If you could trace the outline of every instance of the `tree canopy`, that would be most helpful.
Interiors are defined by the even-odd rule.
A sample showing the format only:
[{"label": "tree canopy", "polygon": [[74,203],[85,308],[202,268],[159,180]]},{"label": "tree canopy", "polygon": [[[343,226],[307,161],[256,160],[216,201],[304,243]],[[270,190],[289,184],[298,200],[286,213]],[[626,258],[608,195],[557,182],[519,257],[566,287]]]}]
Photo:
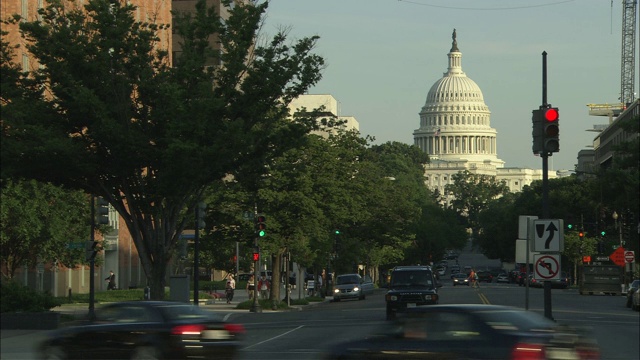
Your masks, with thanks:
[{"label": "tree canopy", "polygon": [[[176,16],[176,30],[182,37],[182,53],[172,66],[168,51],[157,46],[158,32],[169,31],[167,25],[135,21],[134,5],[106,0],[91,0],[81,8],[64,7],[69,2],[53,1],[40,12],[42,20],[19,22],[23,36],[28,42],[27,50],[42,66],[30,73],[17,75],[12,57],[2,56],[3,73],[12,75],[2,83],[2,178],[28,177],[59,184],[105,198],[118,211],[132,236],[155,299],[162,298],[167,264],[172,258],[177,242],[205,188],[229,174],[245,171],[250,179],[265,172],[267,161],[298,145],[314,124],[310,119],[287,120],[287,104],[320,80],[324,59],[312,53],[318,37],[303,38],[290,45],[285,33],[277,33],[269,43],[255,44],[257,32],[268,3],[250,4],[223,2],[230,17],[223,22],[214,10],[206,8],[205,1],[198,1],[195,13]],[[213,53],[223,66],[207,66]],[[209,39],[214,36],[221,51],[211,47]]]}]

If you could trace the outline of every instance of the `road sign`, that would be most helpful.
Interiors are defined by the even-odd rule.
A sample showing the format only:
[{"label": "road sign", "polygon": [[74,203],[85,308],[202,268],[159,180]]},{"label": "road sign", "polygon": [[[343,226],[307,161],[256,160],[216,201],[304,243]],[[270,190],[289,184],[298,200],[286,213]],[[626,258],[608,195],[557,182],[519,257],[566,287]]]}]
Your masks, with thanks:
[{"label": "road sign", "polygon": [[534,256],[534,276],[536,280],[541,280],[545,281],[550,280],[556,280],[560,278],[560,254],[539,254]]},{"label": "road sign", "polygon": [[542,252],[560,252],[564,250],[564,240],[563,219],[546,219],[542,220],[538,219],[539,220],[533,220],[533,225],[530,230],[533,231],[529,238],[533,241],[533,251]]},{"label": "road sign", "polygon": [[634,263],[635,261],[635,252],[633,251],[625,251],[624,254],[624,258],[626,263]]},{"label": "road sign", "polygon": [[611,261],[615,263],[616,265],[620,266],[624,266],[626,262],[625,261],[625,254],[626,250],[622,247],[618,247],[610,256]]}]

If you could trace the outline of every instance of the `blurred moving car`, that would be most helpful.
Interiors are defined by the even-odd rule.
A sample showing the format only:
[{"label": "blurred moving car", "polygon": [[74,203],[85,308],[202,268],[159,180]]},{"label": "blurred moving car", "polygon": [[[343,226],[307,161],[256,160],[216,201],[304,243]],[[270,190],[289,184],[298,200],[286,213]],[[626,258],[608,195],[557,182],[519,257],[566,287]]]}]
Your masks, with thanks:
[{"label": "blurred moving car", "polygon": [[468,276],[463,273],[457,273],[453,275],[452,276],[452,282],[453,286],[460,285],[465,285],[469,286],[469,281]]},{"label": "blurred moving car", "polygon": [[443,286],[436,278],[430,266],[398,266],[393,269],[388,290],[385,296],[386,306],[386,317],[388,321],[396,317],[396,313],[405,311],[411,308],[419,307],[423,305],[438,304],[439,298],[437,288]]},{"label": "blurred moving car", "polygon": [[392,324],[365,338],[348,341],[337,344],[327,351],[323,359],[503,359],[600,359],[600,348],[591,334],[581,329],[561,325],[539,314],[521,309],[495,305],[467,304],[439,305],[417,308],[413,311],[397,318]]},{"label": "blurred moving car", "polygon": [[361,277],[357,272],[352,274],[344,274],[336,276],[335,284],[333,288],[333,301],[339,301],[345,299],[353,299],[364,300],[367,295],[373,294],[374,286],[370,276]]},{"label": "blurred moving car", "polygon": [[509,277],[506,273],[500,273],[496,278],[496,282],[499,283],[508,283],[510,282]]},{"label": "blurred moving car", "polygon": [[628,307],[632,307],[633,297],[634,293],[637,292],[640,285],[640,280],[636,278],[629,286],[626,297],[626,306]]},{"label": "blurred moving car", "polygon": [[43,359],[176,359],[199,358],[232,359],[236,358],[244,331],[243,325],[228,323],[215,313],[205,311],[191,304],[165,301],[130,301],[109,304],[95,310],[95,319],[78,325],[58,329],[49,333],[39,346],[39,351]]}]

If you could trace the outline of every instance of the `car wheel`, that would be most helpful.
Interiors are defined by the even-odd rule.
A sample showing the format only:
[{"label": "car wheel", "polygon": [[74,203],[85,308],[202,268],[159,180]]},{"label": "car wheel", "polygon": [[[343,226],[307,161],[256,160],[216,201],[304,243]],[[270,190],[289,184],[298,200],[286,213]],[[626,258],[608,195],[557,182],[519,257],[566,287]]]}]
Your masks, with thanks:
[{"label": "car wheel", "polygon": [[335,298],[333,299],[335,303],[336,302],[340,302],[340,298],[333,297]]},{"label": "car wheel", "polygon": [[130,360],[158,360],[161,358],[159,350],[152,346],[148,345],[143,345],[145,346],[140,346],[134,349],[131,355]]},{"label": "car wheel", "polygon": [[60,346],[54,346],[48,346],[43,349],[42,354],[42,359],[45,360],[60,360],[67,359],[67,355],[64,349]]}]

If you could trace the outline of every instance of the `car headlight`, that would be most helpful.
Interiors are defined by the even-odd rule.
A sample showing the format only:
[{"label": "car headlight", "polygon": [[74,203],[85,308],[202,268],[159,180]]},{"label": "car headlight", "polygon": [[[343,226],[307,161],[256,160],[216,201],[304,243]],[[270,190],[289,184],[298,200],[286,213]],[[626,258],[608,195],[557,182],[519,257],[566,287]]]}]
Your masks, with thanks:
[{"label": "car headlight", "polygon": [[353,288],[353,291],[356,292],[360,291],[359,286],[358,288],[357,286]]},{"label": "car headlight", "polygon": [[397,301],[398,299],[397,295],[390,295],[389,297],[390,301]]},{"label": "car headlight", "polygon": [[336,289],[333,290],[333,292],[337,294],[338,292],[339,294],[340,290],[336,288]]},{"label": "car headlight", "polygon": [[424,296],[425,300],[431,300],[432,298],[432,296],[430,295],[426,295]]}]

